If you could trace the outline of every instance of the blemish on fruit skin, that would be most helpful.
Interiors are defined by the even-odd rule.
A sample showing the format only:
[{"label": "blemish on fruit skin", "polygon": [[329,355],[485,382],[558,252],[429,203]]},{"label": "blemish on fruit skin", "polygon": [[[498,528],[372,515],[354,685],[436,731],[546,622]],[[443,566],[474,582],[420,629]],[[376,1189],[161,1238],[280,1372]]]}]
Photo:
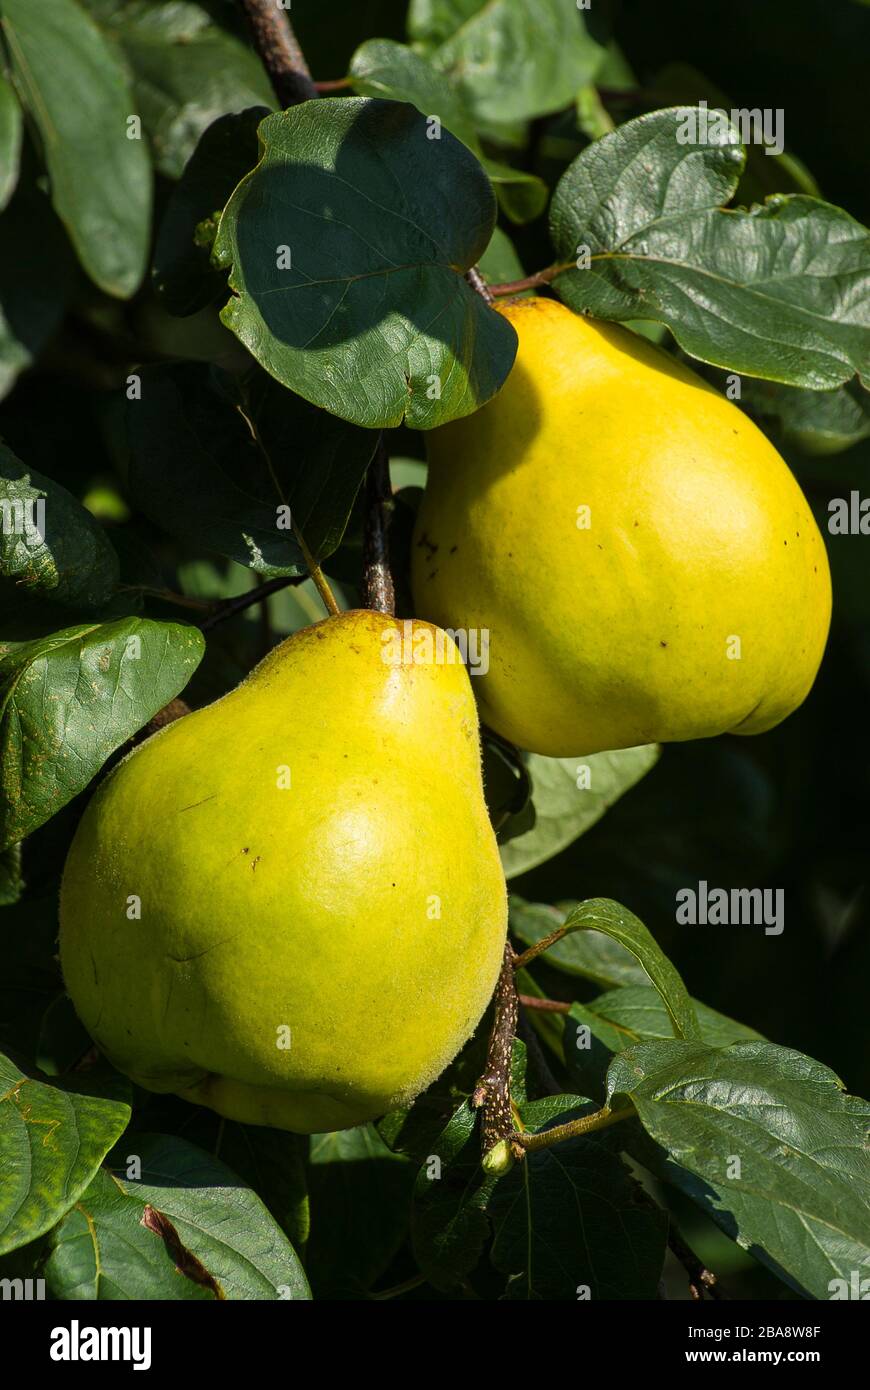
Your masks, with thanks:
[{"label": "blemish on fruit skin", "polygon": [[668,644],[665,640],[660,640],[660,645],[662,648],[666,648]]}]

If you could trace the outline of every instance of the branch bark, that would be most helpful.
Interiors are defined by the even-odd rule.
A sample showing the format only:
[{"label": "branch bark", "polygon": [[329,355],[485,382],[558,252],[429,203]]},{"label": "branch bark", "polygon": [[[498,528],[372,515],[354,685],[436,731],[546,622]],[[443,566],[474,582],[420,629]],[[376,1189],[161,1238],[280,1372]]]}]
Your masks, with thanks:
[{"label": "branch bark", "polygon": [[518,294],[526,290],[533,289],[548,284],[559,274],[568,269],[572,268],[572,262],[565,264],[554,264],[519,280],[509,282],[489,283],[488,288],[491,297],[500,297]]},{"label": "branch bark", "polygon": [[510,1094],[510,1078],[513,1044],[518,1018],[519,1004],[515,979],[513,946],[506,942],[503,963],[493,1000],[495,1013],[489,1044],[485,1071],[476,1086],[471,1102],[475,1108],[482,1108],[482,1150],[485,1155],[503,1140],[508,1142],[515,1157],[522,1157],[522,1151],[515,1145],[516,1136]]},{"label": "branch bark", "polygon": [[264,66],[281,107],[286,108],[318,96],[317,90],[286,10],[279,8],[275,0],[238,0],[247,20],[254,46]]},{"label": "branch bark", "polygon": [[395,615],[395,590],[390,567],[388,534],[393,508],[388,452],[383,432],[374,456],[368,468],[365,483],[365,520],[363,550],[363,581],[365,607],[390,615]]}]

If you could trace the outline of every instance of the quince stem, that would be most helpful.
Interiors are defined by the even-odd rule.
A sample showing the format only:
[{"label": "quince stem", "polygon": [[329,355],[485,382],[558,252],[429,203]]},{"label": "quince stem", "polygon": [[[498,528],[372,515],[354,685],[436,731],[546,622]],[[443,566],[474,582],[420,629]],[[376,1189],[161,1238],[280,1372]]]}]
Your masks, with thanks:
[{"label": "quince stem", "polygon": [[388,532],[394,506],[390,476],[389,457],[384,434],[381,432],[376,449],[367,469],[365,484],[365,518],[363,548],[363,588],[365,604],[368,608],[391,616],[395,616],[395,591],[390,565]]},{"label": "quince stem", "polygon": [[534,944],[521,954],[514,957],[514,967],[516,971],[523,969],[537,957],[554,945],[568,933],[568,929],[563,926],[558,928]]},{"label": "quince stem", "polygon": [[537,1133],[523,1132],[515,1132],[512,1136],[512,1142],[526,1152],[530,1152],[543,1149],[565,1140],[597,1131],[634,1116],[636,1112],[632,1106],[614,1111],[606,1106],[592,1114]]}]

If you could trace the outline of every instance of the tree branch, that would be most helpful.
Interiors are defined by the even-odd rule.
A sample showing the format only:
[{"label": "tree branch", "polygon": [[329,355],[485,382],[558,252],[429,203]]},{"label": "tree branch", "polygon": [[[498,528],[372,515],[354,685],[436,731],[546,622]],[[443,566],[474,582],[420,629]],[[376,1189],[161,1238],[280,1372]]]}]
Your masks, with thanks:
[{"label": "tree branch", "polygon": [[367,608],[390,615],[395,615],[395,590],[390,567],[388,533],[394,505],[390,478],[389,459],[384,433],[381,433],[376,451],[368,467],[365,482],[365,522],[363,546],[363,579],[364,601]]},{"label": "tree branch", "polygon": [[285,588],[303,583],[310,577],[304,573],[299,575],[275,577],[243,593],[221,601],[215,606],[209,616],[199,623],[200,630],[205,632],[250,607],[264,600],[272,594]]},{"label": "tree branch", "polygon": [[717,1276],[704,1265],[687,1244],[677,1230],[671,1225],[668,1237],[668,1245],[672,1252],[688,1274],[690,1292],[694,1301],[702,1301],[705,1292],[712,1300],[723,1300],[726,1296],[717,1281]]},{"label": "tree branch", "polygon": [[499,297],[519,294],[524,291],[548,284],[559,274],[573,267],[573,262],[565,264],[554,264],[519,280],[508,282],[490,283],[487,288],[491,297]]},{"label": "tree branch", "polygon": [[482,297],[487,304],[492,305],[493,301],[493,295],[489,286],[477,266],[474,266],[465,273],[465,279],[472,289]]},{"label": "tree branch", "polygon": [[279,8],[275,0],[238,0],[247,20],[254,46],[264,66],[281,107],[286,108],[317,96],[317,91],[286,10]]},{"label": "tree branch", "polygon": [[495,1014],[489,1042],[485,1071],[478,1082],[471,1099],[472,1107],[482,1108],[481,1145],[484,1156],[503,1141],[509,1144],[516,1158],[522,1154],[513,1142],[516,1138],[510,1091],[510,1079],[513,1043],[518,1017],[518,999],[515,980],[513,947],[507,941],[501,971],[493,998]]}]

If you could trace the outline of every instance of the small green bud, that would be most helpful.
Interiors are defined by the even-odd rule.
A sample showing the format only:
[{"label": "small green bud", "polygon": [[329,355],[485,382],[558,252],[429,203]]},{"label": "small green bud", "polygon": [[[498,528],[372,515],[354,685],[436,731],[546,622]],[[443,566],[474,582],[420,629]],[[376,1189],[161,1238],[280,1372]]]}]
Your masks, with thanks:
[{"label": "small green bud", "polygon": [[487,1175],[500,1177],[508,1173],[513,1166],[515,1161],[510,1142],[504,1138],[487,1151],[482,1160],[482,1168]]}]

